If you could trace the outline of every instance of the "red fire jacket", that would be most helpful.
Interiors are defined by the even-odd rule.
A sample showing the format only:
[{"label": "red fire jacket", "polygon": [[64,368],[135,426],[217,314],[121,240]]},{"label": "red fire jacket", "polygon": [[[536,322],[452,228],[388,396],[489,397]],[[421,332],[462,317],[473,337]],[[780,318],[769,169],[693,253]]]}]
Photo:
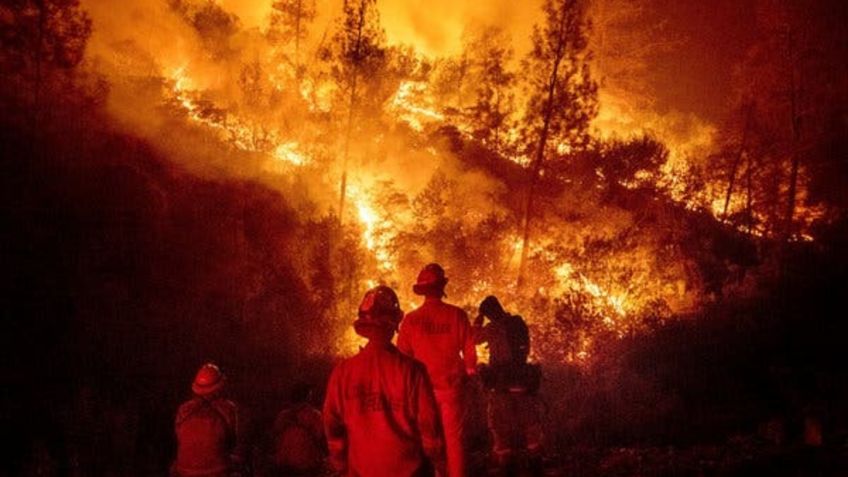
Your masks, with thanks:
[{"label": "red fire jacket", "polygon": [[200,397],[196,397],[179,406],[175,422],[175,429],[178,445],[176,460],[173,467],[174,474],[181,476],[211,476],[224,475],[231,469],[232,459],[237,450],[239,442],[238,429],[238,414],[236,405],[231,401],[221,398],[207,400]]},{"label": "red fire jacket", "polygon": [[456,306],[448,304],[437,298],[428,298],[421,306],[407,314],[402,321],[398,339],[398,347],[401,351],[414,357],[424,363],[436,390],[455,388],[460,385],[464,376],[475,372],[477,358],[472,329],[466,313]]},{"label": "red fire jacket", "polygon": [[280,412],[275,420],[273,427],[274,445],[272,460],[277,467],[288,469],[297,472],[307,473],[320,468],[324,455],[323,448],[324,438],[322,417],[320,412],[308,404],[302,403]]},{"label": "red fire jacket", "polygon": [[408,477],[424,475],[429,463],[439,469],[445,465],[444,446],[435,398],[424,367],[419,363],[401,353],[390,343],[381,344],[370,342],[357,355],[342,362],[333,370],[329,382],[323,411],[324,425],[332,464],[342,475],[376,477]]}]

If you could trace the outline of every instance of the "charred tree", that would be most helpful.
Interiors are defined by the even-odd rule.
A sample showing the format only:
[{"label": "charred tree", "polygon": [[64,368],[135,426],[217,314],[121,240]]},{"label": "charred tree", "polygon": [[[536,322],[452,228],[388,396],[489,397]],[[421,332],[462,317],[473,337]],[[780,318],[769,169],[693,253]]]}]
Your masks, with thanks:
[{"label": "charred tree", "polygon": [[799,110],[800,95],[799,80],[799,74],[795,52],[796,47],[793,30],[787,31],[787,55],[790,62],[787,75],[789,102],[789,118],[791,126],[790,161],[790,170],[786,209],[784,220],[783,235],[783,242],[791,240],[793,233],[793,225],[795,212],[800,162],[801,120]]},{"label": "charred tree", "polygon": [[751,118],[753,107],[753,103],[749,103],[745,106],[743,114],[744,116],[742,134],[738,148],[731,165],[728,180],[728,184],[725,196],[722,215],[722,221],[727,222],[729,207],[735,185],[736,176],[746,150],[748,137],[751,124]]},{"label": "charred tree", "polygon": [[68,82],[78,64],[82,61],[86,45],[91,32],[91,20],[80,7],[78,0],[36,0],[8,2],[3,8],[4,19],[0,27],[0,65],[5,80],[11,81],[17,91],[6,91],[1,94],[17,96],[17,102],[27,97],[29,115],[35,119],[43,109],[43,99],[47,97],[46,91],[56,82]]}]

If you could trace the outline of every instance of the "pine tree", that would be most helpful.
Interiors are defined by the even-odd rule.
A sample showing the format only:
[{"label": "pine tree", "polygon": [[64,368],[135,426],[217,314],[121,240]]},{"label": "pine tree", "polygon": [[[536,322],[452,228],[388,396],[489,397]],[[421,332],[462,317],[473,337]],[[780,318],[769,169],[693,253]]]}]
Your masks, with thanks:
[{"label": "pine tree", "polygon": [[31,93],[33,111],[37,113],[40,108],[45,87],[58,73],[71,71],[82,61],[87,41],[91,31],[91,20],[79,5],[79,0],[13,0],[5,3],[0,11],[5,18],[0,24],[0,66],[6,78],[15,81],[21,81]]},{"label": "pine tree", "polygon": [[597,112],[597,86],[590,76],[587,31],[589,27],[586,17],[585,2],[581,0],[546,0],[543,7],[545,18],[544,24],[535,26],[532,37],[533,48],[523,63],[523,69],[527,74],[528,99],[522,124],[525,147],[524,154],[531,158],[522,229],[522,244],[518,280],[519,287],[523,282],[529,246],[531,225],[537,182],[545,160],[585,148],[589,142],[588,130],[590,122]]},{"label": "pine tree", "polygon": [[272,43],[285,47],[292,45],[291,57],[287,59],[294,67],[298,77],[303,74],[301,60],[301,43],[306,39],[308,32],[308,25],[316,18],[316,0],[276,0],[272,5],[268,37]]},{"label": "pine tree", "polygon": [[505,135],[511,113],[514,107],[514,93],[512,89],[515,83],[515,75],[507,69],[513,54],[508,38],[499,27],[487,27],[468,42],[466,49],[470,62],[475,86],[474,93],[474,103],[465,109],[472,131],[472,135],[492,150],[504,154],[508,140]]},{"label": "pine tree", "polygon": [[343,7],[343,13],[332,43],[332,73],[347,112],[345,120],[339,204],[339,221],[343,222],[351,139],[360,108],[371,109],[367,101],[369,84],[377,80],[385,66],[386,53],[385,42],[385,35],[379,24],[379,18],[375,0],[346,0]]},{"label": "pine tree", "polygon": [[592,52],[592,71],[603,92],[604,97],[623,103],[637,112],[652,107],[655,100],[655,93],[650,90],[650,66],[654,56],[667,52],[681,42],[669,33],[664,22],[655,17],[655,12],[661,10],[653,0],[634,2],[630,0],[592,0],[587,12],[592,22],[592,30],[589,35],[589,47]]},{"label": "pine tree", "polygon": [[[755,38],[742,62],[738,65],[736,77],[737,108],[744,113],[747,102],[757,105],[751,110],[745,148],[748,162],[753,169],[744,180],[751,182],[747,207],[765,222],[764,231],[785,242],[796,239],[816,214],[810,212],[810,184],[832,159],[827,151],[834,118],[839,116],[848,102],[845,86],[845,63],[846,45],[840,29],[845,20],[837,12],[823,5],[795,0],[761,0],[757,2],[757,26]],[[734,161],[741,168],[742,156],[736,155]]]},{"label": "pine tree", "polygon": [[196,3],[185,0],[169,0],[170,8],[185,20],[184,21],[193,27],[205,51],[215,60],[223,60],[232,59],[237,55],[237,51],[231,44],[231,40],[241,27],[239,18],[226,10],[216,2],[211,0]]}]

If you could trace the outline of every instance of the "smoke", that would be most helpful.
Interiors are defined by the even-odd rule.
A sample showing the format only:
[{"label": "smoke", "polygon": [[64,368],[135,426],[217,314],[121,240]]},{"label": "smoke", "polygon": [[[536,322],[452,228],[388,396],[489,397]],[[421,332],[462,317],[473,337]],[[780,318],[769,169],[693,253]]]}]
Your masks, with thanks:
[{"label": "smoke", "polygon": [[[216,91],[222,102],[235,102],[234,92],[240,64],[267,54],[259,35],[267,27],[272,2],[268,0],[219,0],[216,5],[238,17],[240,30],[229,42],[239,57],[227,62],[214,61],[198,39],[197,32],[163,0],[127,0],[119,10],[108,0],[82,0],[93,20],[94,28],[88,51],[90,61],[110,78],[159,75],[168,78],[179,70],[191,79],[191,89]],[[655,50],[653,54],[624,58],[625,63],[638,63],[637,71],[611,69],[608,49],[620,44],[643,43],[668,31],[658,31],[653,25],[667,20],[676,13],[657,2],[640,2],[637,6],[627,5],[624,13],[609,15],[610,11],[622,11],[613,0],[596,0],[594,12],[603,12],[609,19],[599,17],[592,35],[598,69],[594,75],[601,80],[600,115],[593,125],[601,136],[632,136],[648,130],[667,142],[674,156],[691,156],[690,144],[697,143],[701,149],[712,124],[705,117],[707,106],[703,115],[692,101],[674,103],[665,86],[667,66],[680,52],[668,51],[670,42],[651,43],[657,48],[640,47],[639,51]],[[511,39],[518,60],[529,49],[531,26],[540,19],[540,1],[518,3],[505,0],[488,2],[437,0],[426,2],[405,0],[378,2],[380,20],[390,44],[404,44],[431,58],[461,54],[464,33],[481,26],[496,25],[502,27]],[[316,2],[318,16],[309,28],[308,45],[313,49],[330,38],[342,3],[320,0]],[[139,115],[138,105],[133,104],[133,92],[122,98],[118,87],[111,106],[123,117]],[[698,45],[698,38],[685,38],[687,46]],[[680,77],[691,83],[692,74],[683,71]],[[665,125],[672,125],[674,132],[666,131]]]},{"label": "smoke", "polygon": [[164,1],[138,0],[128,0],[122,3],[122,8],[115,8],[114,2],[106,0],[83,0],[82,5],[92,19],[94,27],[87,49],[89,60],[94,61],[97,68],[108,75],[147,75],[159,73],[154,68],[161,70],[174,69],[184,65],[187,60],[200,57],[200,47],[189,26],[176,15]]},{"label": "smoke", "polygon": [[381,15],[389,40],[398,43],[410,44],[423,53],[432,56],[448,56],[461,53],[463,32],[469,27],[488,26],[500,26],[512,36],[517,51],[522,53],[529,49],[529,38],[533,23],[540,18],[541,1],[537,0],[518,2],[507,0],[499,0],[483,2],[471,0],[456,1],[442,0],[423,2],[412,0],[384,2],[380,5]]},{"label": "smoke", "polygon": [[[212,144],[199,133],[196,138],[168,127],[172,119],[162,109],[163,96],[185,103],[186,98],[174,97],[174,88],[182,88],[187,96],[196,93],[204,95],[191,100],[212,100],[216,106],[233,110],[245,101],[238,90],[239,75],[246,64],[269,57],[268,47],[260,32],[266,28],[271,10],[271,1],[217,1],[221,9],[238,17],[238,29],[221,46],[233,53],[219,58],[211,53],[192,24],[167,2],[156,0],[128,0],[117,10],[109,0],[84,0],[83,5],[93,20],[94,30],[87,51],[88,65],[110,80],[109,110],[121,124],[149,139],[180,164],[201,175],[256,179],[274,188],[286,185],[285,173],[292,172],[268,154],[241,154],[237,161],[222,154],[218,145]],[[441,0],[424,8],[417,2],[380,2],[381,20],[390,44],[412,44],[421,54],[450,55],[460,51],[463,31],[467,24],[492,18],[516,26],[529,28],[532,9],[521,8],[505,1],[482,5],[477,2],[453,3]],[[457,171],[446,154],[412,148],[401,137],[389,137],[383,158],[371,158],[365,150],[352,153],[354,171],[352,181],[364,184],[389,181],[412,197],[422,189],[436,170],[445,168],[452,176],[466,179],[470,191],[483,190],[479,205],[486,204],[485,194],[498,186],[478,175],[470,178]],[[341,172],[335,164],[330,170],[309,175],[306,193],[325,210],[337,205],[332,193],[326,193],[334,187]],[[317,4],[318,17],[309,28],[309,49],[330,37],[341,6],[336,2],[322,1]],[[299,118],[269,117],[263,126],[274,129],[276,122],[291,123]],[[188,5],[203,6],[204,1],[183,2]],[[295,125],[289,136],[302,135]],[[521,18],[525,21],[507,22],[506,18]],[[162,85],[150,81],[160,77]]]},{"label": "smoke", "polygon": [[665,168],[668,173],[678,173],[686,169],[690,161],[705,157],[712,151],[718,130],[717,126],[694,113],[672,110],[663,112],[635,107],[628,98],[601,91],[599,95],[599,113],[593,124],[596,134],[603,138],[617,137],[624,138],[648,134],[662,142],[669,150],[669,160]]}]

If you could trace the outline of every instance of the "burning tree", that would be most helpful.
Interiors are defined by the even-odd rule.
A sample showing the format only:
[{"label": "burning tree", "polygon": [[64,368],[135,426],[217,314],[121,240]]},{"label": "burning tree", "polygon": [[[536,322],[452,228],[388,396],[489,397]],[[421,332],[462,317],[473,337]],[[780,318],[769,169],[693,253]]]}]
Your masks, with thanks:
[{"label": "burning tree", "polygon": [[508,38],[503,30],[495,27],[487,27],[471,39],[466,47],[467,55],[470,60],[474,89],[473,102],[465,110],[472,136],[483,143],[489,149],[496,153],[507,155],[511,154],[509,133],[513,126],[510,117],[514,107],[515,100],[514,87],[516,80],[515,74],[508,70],[512,60],[513,52]]},{"label": "burning tree", "polygon": [[277,0],[272,5],[272,13],[270,19],[270,23],[267,33],[269,41],[283,49],[291,45],[291,52],[281,52],[277,57],[292,66],[297,78],[301,78],[304,73],[301,55],[301,44],[307,37],[307,27],[316,18],[316,9],[315,0]]},{"label": "burning tree", "polygon": [[534,28],[532,52],[525,60],[523,68],[527,73],[528,101],[522,121],[522,136],[524,144],[524,156],[533,158],[529,160],[529,175],[522,224],[522,240],[518,279],[519,287],[523,284],[525,268],[529,250],[529,243],[537,184],[545,157],[563,157],[569,153],[586,147],[589,140],[588,129],[590,122],[596,111],[596,84],[590,79],[586,32],[588,25],[585,15],[585,2],[578,0],[547,0],[544,5],[545,24]]},{"label": "burning tree", "polygon": [[379,25],[379,18],[376,6],[376,0],[353,0],[344,2],[343,12],[332,46],[332,74],[337,87],[339,110],[345,112],[343,127],[342,163],[338,212],[339,220],[343,221],[347,189],[348,169],[351,152],[351,143],[354,133],[360,131],[359,120],[370,113],[374,113],[382,104],[374,96],[368,94],[373,92],[372,85],[380,79],[385,63],[384,34]]}]

